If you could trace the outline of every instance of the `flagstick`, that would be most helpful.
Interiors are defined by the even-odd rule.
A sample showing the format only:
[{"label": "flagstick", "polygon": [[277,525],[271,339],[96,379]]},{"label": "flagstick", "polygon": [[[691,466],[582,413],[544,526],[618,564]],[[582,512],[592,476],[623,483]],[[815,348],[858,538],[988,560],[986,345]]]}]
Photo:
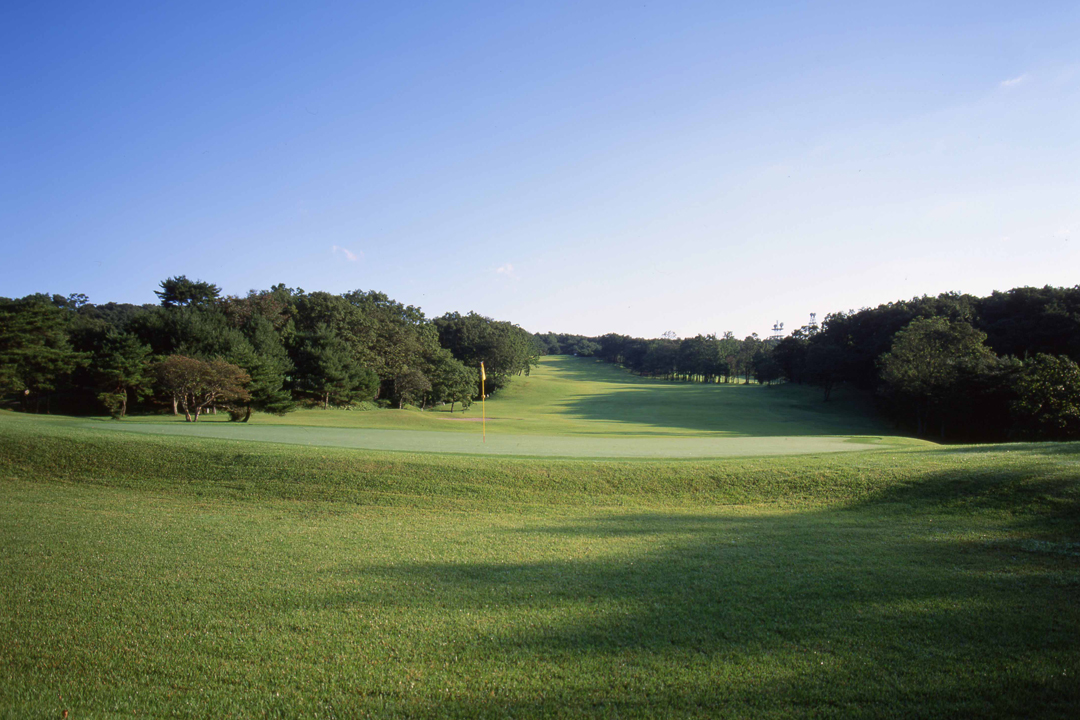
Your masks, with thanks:
[{"label": "flagstick", "polygon": [[482,438],[482,442],[486,443],[486,391],[485,387],[486,373],[485,374],[483,363],[480,362],[482,389],[482,425],[483,431]]}]

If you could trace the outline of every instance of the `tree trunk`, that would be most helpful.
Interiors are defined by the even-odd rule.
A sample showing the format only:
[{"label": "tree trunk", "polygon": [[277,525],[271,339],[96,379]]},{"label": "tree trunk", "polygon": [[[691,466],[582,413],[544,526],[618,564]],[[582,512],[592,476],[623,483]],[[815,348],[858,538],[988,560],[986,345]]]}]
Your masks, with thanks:
[{"label": "tree trunk", "polygon": [[452,400],[451,406],[451,410],[450,411],[452,415],[454,411],[455,401]]},{"label": "tree trunk", "polygon": [[122,388],[119,394],[121,394],[123,399],[122,400],[120,415],[121,418],[125,417],[126,413],[126,407],[128,399],[128,396],[126,388]]},{"label": "tree trunk", "polygon": [[175,393],[172,397],[172,401],[173,415],[176,416],[178,415],[178,399]]}]

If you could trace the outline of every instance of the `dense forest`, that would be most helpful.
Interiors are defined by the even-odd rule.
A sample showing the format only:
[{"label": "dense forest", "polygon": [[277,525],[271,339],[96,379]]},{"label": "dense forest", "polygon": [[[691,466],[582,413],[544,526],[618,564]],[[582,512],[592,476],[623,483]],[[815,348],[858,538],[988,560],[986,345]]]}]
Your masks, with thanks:
[{"label": "dense forest", "polygon": [[1019,288],[982,297],[950,293],[827,315],[821,325],[809,324],[782,338],[735,337],[731,334],[644,339],[612,334],[596,337],[549,333],[532,335],[516,325],[475,314],[450,313],[433,319],[376,291],[358,291],[336,295],[277,286],[241,297],[223,296],[216,285],[179,276],[161,282],[158,305],[91,304],[85,296],[34,295],[18,299],[0,298],[0,394],[8,404],[30,412],[109,413],[122,418],[132,407],[181,413],[194,422],[202,413],[226,410],[234,420],[247,421],[253,411],[283,414],[303,404],[325,407],[425,407],[444,402],[465,410],[480,393],[479,364],[486,364],[486,392],[497,392],[513,375],[526,374],[542,354],[574,354],[620,365],[632,372],[673,382],[809,384],[820,388],[825,403],[839,384],[873,396],[882,412],[916,434],[950,441],[1080,438],[1080,288]]},{"label": "dense forest", "polygon": [[485,362],[487,392],[498,390],[515,374],[527,373],[537,361],[532,335],[517,326],[478,315],[452,313],[430,320],[417,308],[395,302],[382,293],[356,291],[339,295],[277,286],[242,297],[222,296],[216,285],[179,276],[162,281],[158,305],[90,304],[85,296],[34,295],[18,299],[0,299],[0,395],[23,410],[32,412],[109,413],[122,418],[133,404],[145,409],[164,407],[195,422],[203,412],[229,411],[233,419],[246,421],[254,411],[283,414],[304,403],[325,407],[416,406],[449,403],[466,408],[481,392],[479,361]]},{"label": "dense forest", "polygon": [[541,353],[593,356],[643,375],[678,381],[718,382],[781,381],[820,386],[824,402],[839,383],[873,395],[883,413],[916,434],[948,440],[1065,439],[1080,436],[1080,288],[1019,288],[982,297],[950,293],[827,315],[821,325],[809,324],[781,339],[759,339],[755,334],[740,341],[729,333],[681,339],[670,337],[646,339],[610,334],[599,337],[546,333],[535,336]]}]

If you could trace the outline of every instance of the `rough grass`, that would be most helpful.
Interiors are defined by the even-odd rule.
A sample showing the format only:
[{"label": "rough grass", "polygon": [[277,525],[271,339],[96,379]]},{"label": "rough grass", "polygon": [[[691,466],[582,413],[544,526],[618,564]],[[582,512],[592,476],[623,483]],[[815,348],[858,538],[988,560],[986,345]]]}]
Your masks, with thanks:
[{"label": "rough grass", "polygon": [[218,717],[965,717],[1073,717],[1079,705],[1080,557],[1080,444],[889,449],[836,455],[697,461],[602,462],[398,454],[122,434],[74,428],[67,422],[0,414],[0,714],[9,717],[213,716]]}]

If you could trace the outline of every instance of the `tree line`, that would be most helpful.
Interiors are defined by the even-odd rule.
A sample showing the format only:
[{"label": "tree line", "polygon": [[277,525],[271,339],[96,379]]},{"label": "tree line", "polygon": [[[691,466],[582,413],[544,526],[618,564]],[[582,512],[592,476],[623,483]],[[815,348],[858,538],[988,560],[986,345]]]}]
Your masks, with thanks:
[{"label": "tree line", "polygon": [[783,339],[759,339],[756,334],[739,341],[730,333],[681,339],[670,336],[646,340],[613,334],[596,337],[550,333],[534,336],[541,353],[589,356],[620,365],[640,375],[678,381],[718,382],[781,381],[818,386],[826,403],[837,385],[845,384],[873,396],[881,411],[916,434],[947,440],[1080,439],[1080,288],[1023,287],[982,297],[949,293],[827,315],[821,326],[806,325]]},{"label": "tree line", "polygon": [[777,344],[774,354],[785,377],[797,382],[816,382],[827,388],[842,381],[874,394],[883,411],[921,436],[935,436],[943,440],[992,441],[1011,439],[1068,439],[1080,436],[1080,288],[1023,287],[982,297],[952,293],[884,304],[877,307],[828,315],[819,333],[794,335]]},{"label": "tree line", "polygon": [[881,411],[919,435],[951,440],[1062,439],[1080,437],[1080,288],[1019,288],[982,297],[949,293],[827,315],[821,326],[805,326],[783,339],[737,338],[731,333],[643,339],[613,333],[597,337],[550,333],[532,335],[514,324],[474,314],[449,313],[433,319],[378,292],[359,290],[338,295],[277,286],[239,296],[223,296],[216,285],[179,276],[161,282],[157,305],[91,304],[84,295],[0,298],[0,396],[28,411],[109,412],[121,418],[133,404],[143,409],[164,406],[195,421],[203,413],[226,408],[236,420],[247,420],[253,411],[284,413],[304,403],[325,407],[426,406],[441,402],[465,408],[480,394],[478,366],[485,362],[488,392],[498,391],[515,375],[529,372],[541,354],[574,354],[618,364],[639,375],[682,382],[771,384],[778,381],[818,386],[826,403],[837,385],[844,384],[875,397]]},{"label": "tree line", "polygon": [[535,335],[540,354],[566,354],[598,358],[606,362],[617,364],[639,375],[673,381],[713,383],[751,382],[770,383],[782,378],[770,352],[775,341],[760,339],[755,333],[739,341],[732,333],[701,335],[680,340],[670,332],[659,338],[645,339],[613,334],[596,337],[550,333]]},{"label": "tree line", "polygon": [[33,295],[17,299],[0,298],[0,396],[29,412],[107,412],[122,418],[133,404],[145,409],[164,406],[194,422],[204,412],[229,411],[233,420],[247,421],[253,411],[283,414],[302,404],[363,408],[365,403],[401,407],[446,403],[466,409],[480,393],[479,362],[485,362],[487,392],[497,391],[515,375],[529,372],[538,360],[531,334],[513,324],[470,313],[428,319],[419,308],[394,301],[381,292],[359,290],[338,295],[279,286],[250,292],[245,297],[223,296],[217,285],[180,276],[161,281],[157,304],[91,304],[84,295]]}]

